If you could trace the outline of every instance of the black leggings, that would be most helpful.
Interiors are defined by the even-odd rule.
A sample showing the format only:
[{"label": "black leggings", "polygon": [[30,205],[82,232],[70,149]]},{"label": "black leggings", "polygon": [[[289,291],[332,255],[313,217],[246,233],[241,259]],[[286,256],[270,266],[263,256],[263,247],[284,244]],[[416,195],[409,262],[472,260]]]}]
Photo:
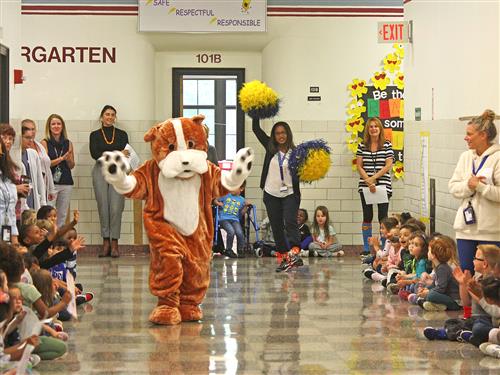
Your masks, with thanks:
[{"label": "black leggings", "polygon": [[[360,193],[361,200],[363,213],[363,222],[366,223],[371,223],[373,219],[373,204],[367,205],[363,194],[364,193]],[[378,220],[380,223],[380,221],[388,216],[388,213],[389,203],[382,203],[377,205],[378,207]],[[390,194],[389,194],[388,195],[389,200],[391,196]]]},{"label": "black leggings", "polygon": [[285,253],[291,248],[295,246],[300,246],[300,234],[297,223],[297,214],[300,203],[300,198],[297,198],[294,194],[281,198],[272,196],[264,191],[264,195],[263,199],[269,219],[274,238],[276,245],[277,251],[281,253]]}]

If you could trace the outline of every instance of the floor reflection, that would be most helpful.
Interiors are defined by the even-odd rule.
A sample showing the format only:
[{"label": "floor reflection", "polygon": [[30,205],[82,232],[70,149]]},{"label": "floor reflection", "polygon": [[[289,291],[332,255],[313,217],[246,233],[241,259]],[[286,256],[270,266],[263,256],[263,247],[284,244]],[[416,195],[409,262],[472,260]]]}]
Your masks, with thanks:
[{"label": "floor reflection", "polygon": [[79,320],[67,325],[70,353],[61,360],[42,363],[39,367],[40,374],[125,374],[396,374],[498,374],[499,360],[484,357],[472,345],[446,342],[429,342],[420,333],[425,326],[442,324],[447,317],[456,317],[457,313],[429,313],[387,294],[371,282],[362,278],[360,262],[355,258],[335,259],[305,259],[305,266],[288,273],[280,274],[274,273],[275,261],[269,258],[213,259],[212,279],[203,307],[205,318],[203,322],[167,327],[153,326],[146,320],[156,300],[150,295],[147,285],[149,262],[147,257],[123,258],[116,260],[101,260],[86,258],[79,260],[79,281],[96,294],[94,301],[79,312]]}]

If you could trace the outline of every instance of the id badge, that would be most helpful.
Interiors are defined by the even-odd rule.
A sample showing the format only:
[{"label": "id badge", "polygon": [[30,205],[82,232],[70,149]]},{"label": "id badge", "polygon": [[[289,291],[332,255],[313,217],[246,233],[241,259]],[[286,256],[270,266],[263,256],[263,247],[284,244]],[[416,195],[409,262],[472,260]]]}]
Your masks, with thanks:
[{"label": "id badge", "polygon": [[283,185],[280,187],[280,192],[285,193],[287,192],[288,188],[287,186]]},{"label": "id badge", "polygon": [[2,225],[1,229],[2,241],[9,243],[11,242],[11,226],[7,225]]},{"label": "id badge", "polygon": [[477,223],[476,222],[475,213],[473,208],[470,202],[469,202],[468,206],[463,210],[463,212],[465,224],[470,225]]},{"label": "id badge", "polygon": [[59,183],[62,175],[62,173],[61,169],[58,165],[55,170],[53,176],[53,180],[55,183]]}]

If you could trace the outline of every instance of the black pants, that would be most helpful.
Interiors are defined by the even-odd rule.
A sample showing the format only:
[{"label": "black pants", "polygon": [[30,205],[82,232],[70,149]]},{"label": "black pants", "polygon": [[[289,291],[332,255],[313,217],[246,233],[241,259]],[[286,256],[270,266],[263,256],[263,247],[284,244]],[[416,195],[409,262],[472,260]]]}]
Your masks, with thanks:
[{"label": "black pants", "polygon": [[[363,222],[366,223],[371,223],[373,219],[373,204],[367,205],[363,194],[364,193],[360,193],[361,200],[363,213]],[[389,203],[382,203],[377,205],[378,207],[378,220],[380,223],[380,221],[388,216],[388,213]],[[389,194],[389,198],[390,200],[390,196]]]},{"label": "black pants", "polygon": [[281,253],[286,253],[291,247],[300,246],[300,235],[297,223],[297,214],[300,204],[300,198],[298,198],[293,194],[283,198],[278,198],[269,194],[264,191],[264,195],[263,199],[267,212],[276,245],[277,251]]}]

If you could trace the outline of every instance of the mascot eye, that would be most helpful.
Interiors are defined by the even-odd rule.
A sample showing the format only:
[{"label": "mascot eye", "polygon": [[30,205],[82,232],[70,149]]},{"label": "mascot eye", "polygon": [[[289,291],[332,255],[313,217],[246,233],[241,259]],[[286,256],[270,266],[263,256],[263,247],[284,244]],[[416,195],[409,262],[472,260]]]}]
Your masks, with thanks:
[{"label": "mascot eye", "polygon": [[169,144],[168,146],[168,150],[170,151],[174,151],[175,149],[175,145],[173,144]]},{"label": "mascot eye", "polygon": [[190,149],[193,149],[195,146],[195,142],[191,140],[190,139],[187,143],[187,147]]}]

